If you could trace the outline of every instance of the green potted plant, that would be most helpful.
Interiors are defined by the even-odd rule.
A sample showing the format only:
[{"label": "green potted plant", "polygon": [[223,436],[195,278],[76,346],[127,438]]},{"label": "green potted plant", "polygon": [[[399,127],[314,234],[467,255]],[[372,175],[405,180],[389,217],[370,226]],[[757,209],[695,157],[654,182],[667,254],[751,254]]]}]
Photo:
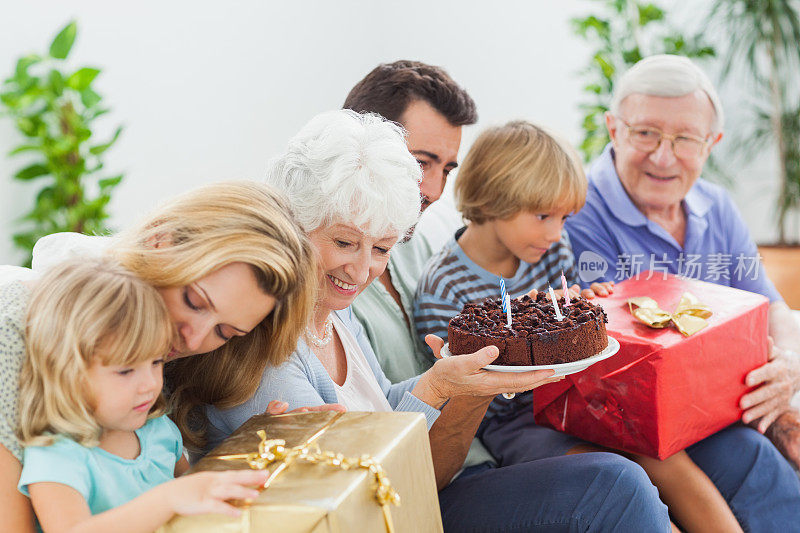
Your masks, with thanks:
[{"label": "green potted plant", "polygon": [[103,172],[103,156],[119,137],[122,128],[118,126],[109,139],[98,141],[93,131],[94,121],[109,110],[102,105],[102,98],[91,86],[101,70],[91,67],[67,68],[66,61],[77,34],[77,24],[73,21],[66,25],[53,39],[47,55],[29,54],[18,59],[13,73],[0,86],[0,112],[13,120],[24,141],[9,152],[10,156],[25,156],[26,164],[15,173],[14,179],[27,182],[33,180],[41,183],[30,211],[20,219],[21,225],[13,236],[14,244],[28,253],[28,265],[32,248],[40,237],[54,232],[67,231],[94,234],[106,232],[107,206],[113,190],[122,180],[122,175],[106,176]]},{"label": "green potted plant", "polygon": [[796,0],[714,0],[709,15],[708,26],[716,27],[723,34],[737,36],[729,41],[724,55],[723,78],[732,79],[730,73],[743,71],[751,74],[750,99],[754,102],[748,122],[751,126],[734,136],[735,151],[750,160],[774,149],[777,157],[780,184],[775,206],[775,217],[778,239],[776,243],[760,244],[759,249],[769,276],[792,308],[800,310],[800,286],[797,282],[800,265],[800,224],[790,227],[790,218],[800,216],[800,4]]},{"label": "green potted plant", "polygon": [[715,56],[715,50],[705,43],[701,36],[687,37],[669,23],[664,10],[655,3],[635,0],[595,0],[600,12],[571,20],[574,32],[594,47],[590,63],[582,73],[587,82],[583,89],[588,99],[579,105],[583,115],[582,127],[584,131],[584,137],[580,145],[585,161],[589,162],[600,154],[609,141],[604,119],[610,100],[616,78],[641,59],[654,54],[674,54],[697,58]]}]

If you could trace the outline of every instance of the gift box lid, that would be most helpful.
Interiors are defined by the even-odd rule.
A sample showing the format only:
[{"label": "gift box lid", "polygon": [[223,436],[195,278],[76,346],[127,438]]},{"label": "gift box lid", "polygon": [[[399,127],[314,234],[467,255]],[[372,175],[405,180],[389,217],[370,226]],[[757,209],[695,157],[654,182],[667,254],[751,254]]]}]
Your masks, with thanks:
[{"label": "gift box lid", "polygon": [[[259,453],[259,444],[270,443],[261,449],[276,450],[274,439],[282,440],[284,449],[305,448],[313,455],[325,455],[319,462],[313,463],[296,456],[290,461],[267,462],[263,464],[270,472],[281,471],[245,510],[239,520],[221,515],[175,517],[160,533],[211,532],[249,533],[259,531],[277,531],[293,533],[335,533],[360,530],[386,531],[385,518],[387,509],[396,532],[425,530],[434,532],[442,530],[435,480],[425,419],[421,413],[309,412],[281,415],[255,415],[193,467],[192,471],[250,468],[248,461],[268,455]],[[365,466],[373,460],[400,498],[400,505],[381,505],[377,499],[378,477],[375,468]],[[366,464],[345,471],[329,458],[352,464],[368,459]]]},{"label": "gift box lid", "polygon": [[[707,328],[715,328],[731,319],[758,307],[769,303],[767,298],[759,294],[741,290],[730,287],[658,272],[648,271],[615,285],[613,294],[607,297],[599,298],[594,301],[602,306],[608,316],[607,331],[618,339],[630,336],[640,339],[650,339],[655,343],[665,347],[673,346],[683,341],[685,337],[675,327],[667,327],[660,329],[650,327],[640,321],[631,314],[627,300],[631,298],[646,296],[655,300],[658,304],[659,308],[673,314],[685,292],[690,292],[701,302],[709,307],[713,313],[707,320],[708,324]],[[751,339],[751,332],[740,331],[742,339]]]}]

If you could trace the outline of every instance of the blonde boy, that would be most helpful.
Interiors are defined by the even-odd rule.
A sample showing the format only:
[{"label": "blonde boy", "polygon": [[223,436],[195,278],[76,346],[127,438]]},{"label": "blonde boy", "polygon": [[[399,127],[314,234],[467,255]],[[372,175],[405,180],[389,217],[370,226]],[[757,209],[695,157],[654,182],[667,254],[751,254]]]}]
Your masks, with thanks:
[{"label": "blonde boy", "polygon": [[[579,211],[585,202],[587,182],[576,153],[540,128],[523,120],[486,130],[478,137],[464,161],[455,185],[457,207],[468,224],[427,264],[416,293],[414,315],[417,330],[422,337],[432,333],[446,339],[448,322],[467,302],[499,295],[499,277],[504,278],[507,291],[513,299],[534,290],[561,287],[560,278],[562,271],[571,285],[577,282],[574,257],[563,225],[568,216]],[[510,400],[496,399],[490,406],[477,434],[502,467],[578,453],[607,451],[569,435],[536,425],[533,420],[531,393],[525,393]],[[710,522],[721,531],[742,531],[727,504],[709,478],[696,466],[684,451],[664,461],[631,455],[626,457],[640,464],[658,488],[661,498],[682,526],[690,530],[704,530]],[[593,284],[581,294],[586,297],[604,296],[613,291],[613,282]]]},{"label": "blonde boy", "polygon": [[[466,158],[455,185],[457,207],[469,225],[458,230],[452,240],[428,262],[419,283],[415,299],[414,318],[421,338],[430,333],[446,338],[448,321],[468,302],[499,295],[499,277],[504,278],[507,290],[512,298],[520,297],[533,289],[561,288],[561,272],[576,291],[577,275],[574,259],[563,225],[567,217],[581,208],[585,201],[587,182],[578,158],[575,152],[535,125],[522,121],[515,121],[499,127],[490,128],[478,137]],[[584,296],[607,295],[612,286],[596,284],[584,291]]]}]

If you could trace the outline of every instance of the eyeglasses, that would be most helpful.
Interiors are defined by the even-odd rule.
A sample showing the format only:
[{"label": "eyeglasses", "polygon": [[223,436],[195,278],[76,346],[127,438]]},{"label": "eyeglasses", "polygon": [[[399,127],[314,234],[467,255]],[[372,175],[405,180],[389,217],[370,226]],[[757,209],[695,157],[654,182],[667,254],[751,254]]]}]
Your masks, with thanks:
[{"label": "eyeglasses", "polygon": [[698,159],[703,155],[709,146],[710,134],[703,138],[687,134],[669,135],[655,128],[640,126],[631,126],[619,117],[615,117],[626,126],[631,144],[638,150],[650,153],[658,149],[663,139],[670,140],[672,150],[675,157],[682,159]]}]

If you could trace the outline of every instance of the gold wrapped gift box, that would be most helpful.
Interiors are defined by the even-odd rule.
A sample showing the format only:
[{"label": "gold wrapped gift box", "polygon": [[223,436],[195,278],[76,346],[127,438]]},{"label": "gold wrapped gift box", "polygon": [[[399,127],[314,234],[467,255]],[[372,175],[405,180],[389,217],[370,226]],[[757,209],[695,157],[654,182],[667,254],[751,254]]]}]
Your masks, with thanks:
[{"label": "gold wrapped gift box", "polygon": [[[285,415],[256,415],[193,467],[192,471],[237,469],[265,467],[273,473],[258,498],[251,502],[240,502],[242,513],[238,519],[223,515],[177,516],[160,529],[160,533],[208,532],[233,533],[279,532],[284,533],[325,533],[382,532],[392,529],[397,532],[442,532],[442,526],[425,418],[419,413],[311,412]],[[377,490],[381,484],[399,495],[399,506],[384,498],[384,505],[378,502]],[[318,462],[310,462],[305,457],[316,458],[326,457]],[[356,465],[345,471],[340,465],[343,459],[346,466]],[[286,441],[283,446],[272,439]]]}]

